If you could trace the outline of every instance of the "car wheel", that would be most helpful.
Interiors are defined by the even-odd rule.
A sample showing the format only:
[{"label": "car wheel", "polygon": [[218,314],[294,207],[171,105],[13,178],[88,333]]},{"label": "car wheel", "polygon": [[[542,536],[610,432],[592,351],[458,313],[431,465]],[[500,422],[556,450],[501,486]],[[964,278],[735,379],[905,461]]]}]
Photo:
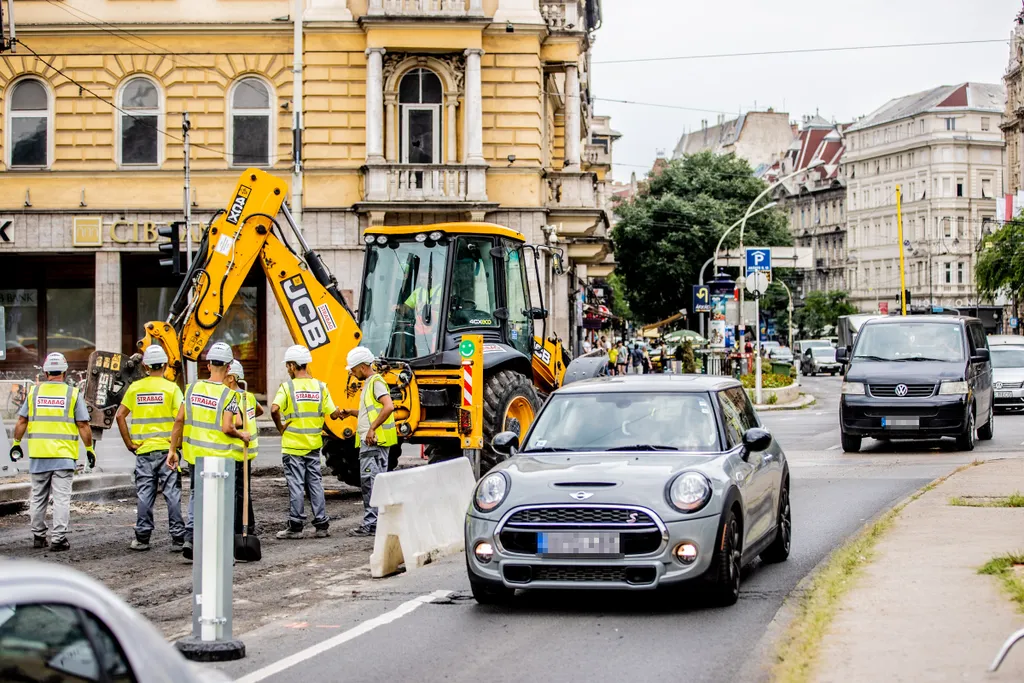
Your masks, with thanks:
[{"label": "car wheel", "polygon": [[862,437],[858,436],[850,435],[846,433],[841,433],[841,445],[844,452],[851,453],[856,453],[860,451],[862,441]]},{"label": "car wheel", "polygon": [[514,597],[515,591],[498,582],[491,581],[478,577],[469,567],[469,561],[467,557],[467,571],[472,594],[477,603],[481,605],[508,605]]},{"label": "car wheel", "polygon": [[975,422],[974,411],[973,409],[968,412],[967,423],[964,432],[957,436],[956,443],[958,450],[965,451],[970,451],[974,450],[975,444]]},{"label": "car wheel", "polygon": [[714,604],[722,606],[729,606],[734,604],[738,601],[741,578],[741,559],[742,543],[739,523],[731,508],[724,513],[722,520],[721,536],[709,574],[712,581],[711,599]]},{"label": "car wheel", "polygon": [[776,535],[773,541],[760,555],[761,560],[766,563],[779,563],[787,560],[790,554],[792,529],[792,521],[789,491],[789,480],[787,476],[780,492]]},{"label": "car wheel", "polygon": [[977,435],[979,440],[991,440],[994,435],[994,408],[990,408],[988,419],[985,425],[978,428]]}]

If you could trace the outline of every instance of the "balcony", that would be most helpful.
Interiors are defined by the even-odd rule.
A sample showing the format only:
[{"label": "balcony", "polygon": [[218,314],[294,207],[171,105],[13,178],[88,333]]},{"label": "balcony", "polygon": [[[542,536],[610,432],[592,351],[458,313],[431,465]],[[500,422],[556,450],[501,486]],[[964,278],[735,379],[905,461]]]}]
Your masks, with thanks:
[{"label": "balcony", "polygon": [[482,0],[370,0],[367,15],[378,17],[478,17],[483,16]]},{"label": "balcony", "polygon": [[541,2],[540,7],[540,13],[550,31],[563,31],[584,30],[583,17],[579,0],[557,0],[553,2]]},{"label": "balcony", "polygon": [[547,204],[550,209],[585,209],[596,210],[601,208],[598,203],[597,190],[597,179],[595,174],[587,172],[580,173],[566,172],[551,172],[549,176],[549,198]]},{"label": "balcony", "polygon": [[426,202],[437,203],[486,202],[486,166],[414,164],[384,164],[366,166],[366,202]]},{"label": "balcony", "polygon": [[587,144],[584,149],[583,160],[588,164],[592,166],[611,166],[611,156],[606,146],[598,144]]}]

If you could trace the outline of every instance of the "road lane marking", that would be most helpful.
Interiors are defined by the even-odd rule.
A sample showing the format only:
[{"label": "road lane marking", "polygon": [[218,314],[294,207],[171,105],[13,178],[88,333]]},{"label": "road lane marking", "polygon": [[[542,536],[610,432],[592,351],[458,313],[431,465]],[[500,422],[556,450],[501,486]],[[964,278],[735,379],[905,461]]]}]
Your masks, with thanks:
[{"label": "road lane marking", "polygon": [[836,444],[826,449],[827,451],[831,451],[839,449],[841,446],[840,444]]},{"label": "road lane marking", "polygon": [[352,640],[381,626],[389,624],[411,613],[422,605],[442,599],[450,595],[452,591],[438,590],[426,595],[422,595],[400,605],[395,609],[366,621],[342,633],[237,679],[235,683],[257,683]]}]

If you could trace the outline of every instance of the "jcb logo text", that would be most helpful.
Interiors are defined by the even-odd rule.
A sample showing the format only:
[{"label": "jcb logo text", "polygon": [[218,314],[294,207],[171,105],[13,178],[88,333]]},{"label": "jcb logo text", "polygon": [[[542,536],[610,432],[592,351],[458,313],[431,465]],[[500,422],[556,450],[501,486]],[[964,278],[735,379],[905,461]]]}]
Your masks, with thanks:
[{"label": "jcb logo text", "polygon": [[326,330],[309,295],[308,291],[301,276],[297,275],[282,282],[282,289],[288,301],[297,322],[302,332],[307,347],[312,350],[329,343]]}]

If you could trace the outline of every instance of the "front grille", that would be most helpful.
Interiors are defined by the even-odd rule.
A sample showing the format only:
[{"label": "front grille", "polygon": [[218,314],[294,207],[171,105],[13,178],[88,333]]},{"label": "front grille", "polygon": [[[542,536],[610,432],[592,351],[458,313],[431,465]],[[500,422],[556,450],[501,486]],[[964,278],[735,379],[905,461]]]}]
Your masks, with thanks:
[{"label": "front grille", "polygon": [[1024,382],[997,382],[996,385],[996,390],[1005,389],[1019,389],[1024,387]]},{"label": "front grille", "polygon": [[526,584],[534,581],[541,582],[557,582],[572,583],[589,582],[614,583],[632,585],[646,585],[653,584],[658,576],[655,567],[626,567],[591,565],[539,565],[529,566],[505,565],[504,570],[505,579],[511,583]]},{"label": "front grille", "polygon": [[513,513],[506,523],[506,527],[541,527],[554,526],[558,527],[571,526],[591,527],[620,526],[631,528],[656,528],[657,525],[650,515],[642,511],[627,508],[609,507],[546,507],[519,510]]},{"label": "front grille", "polygon": [[898,383],[894,384],[869,384],[871,396],[885,398],[914,398],[929,397],[933,395],[935,388],[935,384],[904,384],[907,388],[907,393],[903,397],[896,393],[896,388],[901,385]]}]

